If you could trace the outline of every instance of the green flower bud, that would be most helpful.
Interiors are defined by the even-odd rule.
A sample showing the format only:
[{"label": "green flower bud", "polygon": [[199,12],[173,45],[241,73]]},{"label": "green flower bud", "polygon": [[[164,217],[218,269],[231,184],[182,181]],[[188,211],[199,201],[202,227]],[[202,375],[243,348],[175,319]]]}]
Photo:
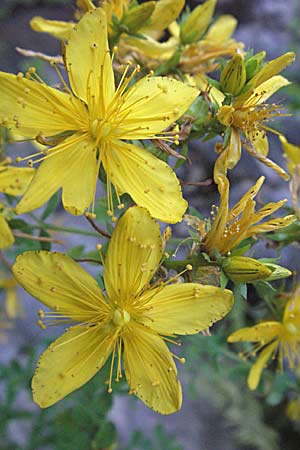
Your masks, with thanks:
[{"label": "green flower bud", "polygon": [[270,269],[264,264],[252,258],[240,256],[234,256],[223,259],[222,268],[226,276],[231,280],[237,283],[248,283],[256,281],[263,279],[267,279],[272,274],[272,270]]},{"label": "green flower bud", "polygon": [[214,12],[216,0],[207,0],[207,1],[195,8],[187,17],[182,23],[180,27],[180,39],[182,43],[186,45],[198,41],[207,29],[208,27]]},{"label": "green flower bud", "polygon": [[220,81],[220,85],[223,92],[231,94],[235,96],[238,95],[243,88],[246,82],[246,70],[244,60],[242,55],[236,53],[232,58],[227,64],[223,70],[221,74]]},{"label": "green flower bud", "polygon": [[270,263],[264,263],[264,265],[272,271],[271,275],[267,278],[266,277],[266,281],[272,281],[285,278],[291,276],[292,274],[292,272],[288,269],[284,267],[280,266],[276,264]]},{"label": "green flower bud", "polygon": [[254,55],[245,61],[246,75],[247,81],[250,80],[253,76],[257,74],[261,68],[264,62],[266,55],[266,51],[262,51]]},{"label": "green flower bud", "polygon": [[131,8],[128,10],[122,24],[124,26],[128,29],[128,32],[133,34],[137,32],[141,28],[145,25],[146,21],[150,18],[155,8],[156,1],[150,1]]}]

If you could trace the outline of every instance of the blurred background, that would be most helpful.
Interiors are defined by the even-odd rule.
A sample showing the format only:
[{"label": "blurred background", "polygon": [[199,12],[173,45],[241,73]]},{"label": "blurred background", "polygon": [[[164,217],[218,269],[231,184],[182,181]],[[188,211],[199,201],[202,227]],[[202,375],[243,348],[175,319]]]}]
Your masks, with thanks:
[{"label": "blurred background", "polygon": [[[200,336],[196,339],[185,339],[183,352],[187,358],[187,364],[180,368],[180,377],[183,383],[184,399],[182,411],[168,417],[159,416],[131,397],[114,395],[112,405],[105,405],[110,419],[116,427],[118,438],[116,449],[189,450],[300,450],[300,433],[292,424],[279,435],[276,429],[276,416],[286,413],[278,398],[268,398],[268,408],[263,408],[258,397],[248,391],[245,383],[247,370],[242,366],[244,385],[238,385],[231,376],[233,371],[228,363],[224,369],[222,363],[227,348],[226,344],[218,345],[219,337],[207,339]],[[38,407],[32,404],[29,389],[29,380],[35,366],[37,356],[48,340],[60,332],[54,329],[43,331],[36,325],[38,303],[20,290],[25,318],[17,321],[15,328],[9,332],[7,342],[1,342],[0,353],[0,401],[0,450],[90,450],[84,443],[72,441],[72,426],[62,411],[62,406],[54,406],[50,415],[39,412]],[[216,14],[233,14],[240,21],[234,38],[245,43],[245,49],[253,48],[256,53],[265,49],[269,60],[289,51],[297,51],[296,63],[288,71],[288,78],[296,83],[292,88],[279,93],[279,100],[289,104],[294,117],[283,118],[273,126],[284,132],[288,140],[300,145],[300,87],[299,53],[300,49],[300,5],[298,0],[219,0]],[[50,19],[71,20],[75,9],[73,1],[45,0],[1,0],[0,5],[0,70],[16,73],[28,66],[28,62],[14,50],[18,46],[52,55],[60,54],[60,43],[46,34],[37,34],[30,29],[29,20],[37,14]],[[244,154],[237,168],[231,176],[232,188],[232,202],[236,201],[260,175],[267,175],[267,180],[260,196],[261,202],[276,201],[289,196],[288,184],[264,166]],[[213,164],[216,158],[212,143],[193,142],[190,155],[192,165],[184,165],[180,177],[189,182],[205,180],[211,176]],[[212,204],[219,202],[216,188],[211,185],[199,187],[185,187],[184,194],[191,204],[204,215],[208,214]],[[58,245],[53,249],[63,250],[83,246],[93,249],[98,240],[95,236],[68,235],[57,232],[54,237],[64,241],[63,249]],[[299,269],[299,249],[291,246],[283,252],[282,264],[293,270]],[[56,219],[57,225],[74,226],[91,230],[83,218],[71,218],[61,211]],[[277,137],[271,137],[271,155],[274,160],[285,167]],[[34,436],[45,432],[51,423],[52,433],[60,436],[55,445],[45,438],[43,443],[34,440]],[[13,414],[4,403],[6,389],[11,389],[15,396]],[[82,426],[82,434],[91,424],[92,418],[83,423],[80,416],[73,416],[73,422]],[[255,256],[270,256],[274,253],[263,244]],[[90,387],[83,402],[91,395],[98,408],[103,408]],[[4,382],[4,378],[13,374],[16,378],[14,385]],[[16,418],[16,411],[23,411],[25,405],[29,415]],[[32,432],[32,421],[28,420],[31,413],[38,415]],[[107,433],[116,432],[110,428],[102,433],[103,443]],[[94,449],[112,448],[105,445],[95,444]],[[202,2],[190,0],[189,5],[193,7]],[[185,232],[181,225],[176,228],[179,235]],[[28,348],[32,343],[36,349],[35,355]],[[23,387],[15,393],[15,386]]]}]

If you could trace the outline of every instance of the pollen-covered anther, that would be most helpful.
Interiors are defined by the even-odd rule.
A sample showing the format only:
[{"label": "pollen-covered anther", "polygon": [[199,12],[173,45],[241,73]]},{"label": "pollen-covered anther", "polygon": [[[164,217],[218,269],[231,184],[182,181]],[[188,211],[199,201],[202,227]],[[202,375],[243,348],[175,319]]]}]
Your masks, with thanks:
[{"label": "pollen-covered anther", "polygon": [[114,223],[118,222],[117,221],[117,217],[116,216],[112,216],[111,221]]},{"label": "pollen-covered anther", "polygon": [[186,270],[191,271],[193,268],[191,264],[187,264],[186,266]]},{"label": "pollen-covered anther", "polygon": [[85,216],[88,218],[92,219],[96,219],[96,215],[95,213],[87,212],[89,211],[85,212]]},{"label": "pollen-covered anther", "polygon": [[116,207],[120,210],[124,209],[125,206],[124,203],[121,203]]},{"label": "pollen-covered anther", "polygon": [[106,213],[108,216],[113,216],[113,211],[111,210],[107,210]]}]

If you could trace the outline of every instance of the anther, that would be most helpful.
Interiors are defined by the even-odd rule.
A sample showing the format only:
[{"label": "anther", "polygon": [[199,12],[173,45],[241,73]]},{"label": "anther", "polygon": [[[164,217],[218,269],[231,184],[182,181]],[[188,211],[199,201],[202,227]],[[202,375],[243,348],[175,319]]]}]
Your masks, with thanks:
[{"label": "anther", "polygon": [[112,216],[111,220],[113,223],[117,222],[117,217],[116,216]]},{"label": "anther", "polygon": [[108,216],[113,216],[113,211],[111,210],[107,210],[106,213]]},{"label": "anther", "polygon": [[124,209],[125,205],[122,203],[118,205],[118,209],[120,210]]},{"label": "anther", "polygon": [[193,268],[191,264],[187,264],[186,266],[186,270],[191,271]]},{"label": "anther", "polygon": [[102,244],[97,244],[96,247],[97,250],[100,251],[102,250]]}]

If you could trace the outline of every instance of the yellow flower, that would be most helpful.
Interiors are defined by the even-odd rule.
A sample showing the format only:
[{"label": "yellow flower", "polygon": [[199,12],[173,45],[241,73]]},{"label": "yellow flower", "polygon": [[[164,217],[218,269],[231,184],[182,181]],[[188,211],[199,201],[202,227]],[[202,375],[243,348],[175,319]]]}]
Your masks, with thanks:
[{"label": "yellow flower", "polygon": [[[162,242],[158,225],[144,208],[136,206],[127,210],[118,222],[111,238],[104,264],[104,281],[106,292],[102,292],[94,279],[69,257],[60,253],[28,252],[18,257],[13,269],[17,281],[29,292],[55,312],[39,312],[41,319],[49,318],[52,324],[78,322],[71,327],[46,350],[41,357],[32,384],[34,400],[42,407],[47,407],[55,403],[90,380],[111,356],[108,390],[112,392],[112,381],[115,363],[117,381],[122,377],[122,355],[126,378],[130,387],[130,392],[136,395],[149,407],[162,414],[169,414],[180,409],[182,397],[175,364],[166,342],[173,342],[177,334],[194,334],[206,329],[226,314],[232,306],[233,297],[230,291],[210,286],[188,283],[173,284],[158,282],[150,285],[151,280],[160,263],[162,255]],[[183,358],[177,358],[183,363]]]},{"label": "yellow flower", "polygon": [[282,371],[284,362],[287,362],[291,369],[295,369],[299,368],[300,323],[300,296],[298,290],[288,302],[285,308],[282,321],[273,321],[263,322],[257,325],[240,329],[229,336],[228,341],[232,343],[235,342],[255,342],[256,344],[251,353],[256,353],[260,351],[256,361],[251,368],[248,378],[248,387],[253,390],[257,388],[262,372],[269,360],[277,355],[279,361],[279,365]]},{"label": "yellow flower", "polygon": [[284,151],[284,155],[287,159],[288,171],[292,177],[292,175],[294,175],[297,165],[298,166],[300,167],[300,146],[292,145],[294,144],[289,143],[283,135],[279,136]]},{"label": "yellow flower", "polygon": [[220,123],[231,129],[231,135],[229,143],[221,156],[223,167],[222,173],[229,168],[227,164],[228,154],[234,152],[236,157],[234,165],[239,161],[241,148],[241,134],[245,139],[243,146],[248,152],[267,165],[279,173],[283,178],[288,179],[288,176],[284,170],[267,158],[269,148],[267,135],[267,131],[276,132],[267,125],[268,121],[273,118],[284,115],[279,110],[279,106],[265,102],[276,92],[283,87],[289,84],[287,79],[277,74],[281,71],[295,59],[295,54],[291,52],[283,55],[265,65],[245,86],[242,94],[235,98],[230,105],[221,105],[216,116]]},{"label": "yellow flower", "polygon": [[220,192],[220,208],[215,207],[212,213],[212,217],[213,221],[210,229],[204,237],[202,243],[204,248],[208,253],[213,255],[215,249],[221,254],[225,256],[245,239],[253,236],[258,233],[266,232],[287,226],[295,221],[296,217],[292,215],[268,220],[264,222],[260,223],[264,218],[272,214],[285,204],[287,200],[285,199],[278,202],[272,202],[265,205],[257,211],[255,211],[256,202],[254,200],[264,181],[264,177],[260,177],[257,182],[253,185],[231,209],[229,209],[229,180],[223,175],[219,175],[217,179],[219,194]]},{"label": "yellow flower", "polygon": [[[17,196],[23,194],[29,185],[33,177],[35,170],[31,168],[18,168],[9,165],[11,161],[9,157],[0,163],[0,192],[10,195]],[[0,249],[9,248],[14,242],[14,237],[10,229],[8,222],[9,217],[8,210],[4,204],[0,203]]]},{"label": "yellow flower", "polygon": [[136,203],[147,208],[153,216],[163,221],[174,223],[180,221],[188,203],[182,198],[180,182],[170,167],[141,147],[126,142],[127,140],[162,139],[171,142],[178,141],[177,131],[165,132],[186,110],[197,96],[199,91],[176,80],[147,76],[127,88],[139,68],[135,68],[129,76],[130,64],[126,68],[116,90],[115,86],[112,63],[108,48],[105,13],[99,8],[86,13],[74,30],[66,47],[66,65],[72,90],[65,84],[66,93],[36,81],[37,74],[32,68],[26,76],[0,73],[1,102],[0,111],[2,123],[11,128],[17,128],[19,133],[30,138],[38,136],[56,136],[58,145],[37,154],[38,158],[35,162],[43,161],[27,191],[15,210],[19,214],[41,207],[58,189],[62,188],[62,199],[65,209],[74,215],[82,214],[94,200],[99,169],[102,164],[106,172],[109,209],[113,215],[112,194],[113,185],[118,197],[125,192],[129,193]]}]

